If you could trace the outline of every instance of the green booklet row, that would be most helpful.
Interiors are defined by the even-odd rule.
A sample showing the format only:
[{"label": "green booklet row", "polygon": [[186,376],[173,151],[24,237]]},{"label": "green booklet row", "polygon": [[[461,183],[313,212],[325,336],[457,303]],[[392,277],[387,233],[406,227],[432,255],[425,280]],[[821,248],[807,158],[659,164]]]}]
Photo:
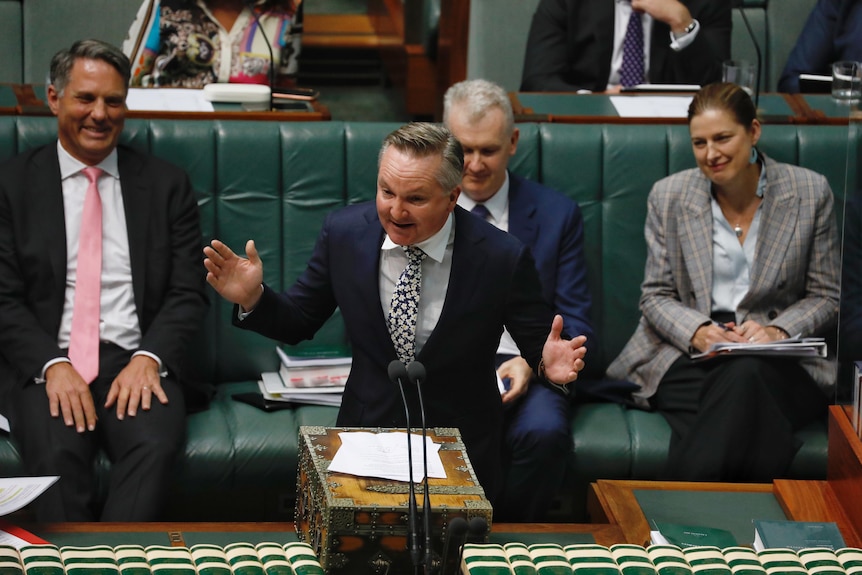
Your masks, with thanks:
[{"label": "green booklet row", "polygon": [[796,551],[788,549],[768,549],[758,552],[749,547],[729,547],[722,549],[712,546],[698,546],[683,548],[672,545],[653,545],[646,547],[628,544],[620,544],[607,547],[596,544],[569,545],[508,543],[504,545],[486,544],[468,544],[463,547],[461,566],[464,575],[636,575],[794,575],[862,575],[862,549],[844,548],[833,551],[827,548],[813,548]]},{"label": "green booklet row", "polygon": [[266,542],[257,544],[245,543],[234,543],[224,546],[201,544],[189,547],[149,546],[132,545],[76,547],[45,544],[24,546],[19,549],[12,546],[0,545],[0,575],[258,575],[323,575],[323,570],[312,548],[304,542],[292,542],[284,544]]}]

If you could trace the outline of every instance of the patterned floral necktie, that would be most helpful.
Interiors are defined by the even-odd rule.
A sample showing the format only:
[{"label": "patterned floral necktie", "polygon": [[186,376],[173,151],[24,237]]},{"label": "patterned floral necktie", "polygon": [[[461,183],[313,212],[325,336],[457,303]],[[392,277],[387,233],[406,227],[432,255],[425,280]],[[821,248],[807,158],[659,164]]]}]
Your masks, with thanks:
[{"label": "patterned floral necktie", "polygon": [[630,17],[623,43],[623,58],[620,73],[620,81],[623,87],[635,86],[644,82],[644,37],[641,13],[633,10]]},{"label": "patterned floral necktie", "polygon": [[421,262],[427,256],[421,249],[414,246],[402,246],[408,258],[407,265],[396,283],[389,309],[388,324],[391,338],[400,361],[406,364],[415,359],[415,337],[421,285]]}]

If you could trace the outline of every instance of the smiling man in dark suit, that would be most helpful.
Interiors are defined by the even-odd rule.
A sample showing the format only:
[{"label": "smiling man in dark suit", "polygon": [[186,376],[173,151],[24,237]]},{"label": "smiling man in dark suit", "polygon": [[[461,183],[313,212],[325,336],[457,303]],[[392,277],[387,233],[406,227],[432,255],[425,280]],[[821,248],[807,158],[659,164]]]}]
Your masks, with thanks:
[{"label": "smiling man in dark suit", "polygon": [[[352,206],[328,214],[306,270],[286,292],[278,294],[262,283],[263,267],[253,241],[246,243],[246,260],[215,239],[204,251],[208,282],[225,298],[239,306],[234,310],[236,324],[290,344],[311,338],[336,308],[340,308],[352,347],[353,362],[337,421],[338,426],[405,427],[405,417],[400,395],[387,376],[387,367],[394,359],[422,361],[428,371],[423,391],[428,426],[459,428],[477,477],[492,504],[499,492],[501,472],[502,404],[494,373],[495,352],[504,326],[509,330],[534,372],[559,385],[569,384],[584,367],[584,338],[562,339],[563,320],[545,303],[533,260],[524,244],[457,206],[463,167],[462,148],[448,130],[436,124],[409,124],[386,136],[379,157],[376,201]],[[414,327],[406,330],[416,349],[406,357],[398,351],[407,321],[393,321],[400,281],[409,267],[408,254],[419,253],[419,294]],[[418,413],[414,397],[411,413]]]},{"label": "smiling man in dark suit", "polygon": [[[33,503],[38,521],[137,521],[158,519],[177,451],[181,448],[185,430],[185,404],[180,380],[184,353],[207,304],[200,272],[200,231],[197,207],[187,176],[178,168],[118,144],[125,120],[129,62],[119,49],[96,40],[84,40],[53,56],[47,101],[58,122],[58,142],[29,151],[0,166],[0,378],[5,412],[29,475],[60,475],[60,480]],[[95,508],[94,459],[102,447],[112,463],[105,507]]]}]

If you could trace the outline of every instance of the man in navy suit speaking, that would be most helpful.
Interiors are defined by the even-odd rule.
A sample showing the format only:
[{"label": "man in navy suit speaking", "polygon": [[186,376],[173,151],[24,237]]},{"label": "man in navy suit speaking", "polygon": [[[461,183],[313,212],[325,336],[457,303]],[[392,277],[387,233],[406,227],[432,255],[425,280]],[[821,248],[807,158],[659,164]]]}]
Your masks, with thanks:
[{"label": "man in navy suit speaking", "polygon": [[[263,269],[253,240],[246,244],[247,259],[239,256],[217,239],[204,249],[208,282],[226,299],[234,303],[234,323],[290,345],[311,337],[339,307],[352,346],[353,362],[337,420],[338,427],[406,427],[401,396],[387,377],[390,361],[415,359],[423,363],[428,373],[422,389],[428,426],[459,428],[477,477],[492,504],[501,489],[502,403],[495,378],[495,352],[505,326],[537,376],[559,386],[573,382],[584,367],[585,338],[563,339],[563,317],[554,315],[542,295],[538,274],[528,248],[515,238],[457,207],[463,168],[462,147],[446,128],[433,124],[413,122],[387,135],[379,155],[376,201],[350,206],[328,214],[305,272],[286,292],[277,293],[262,283]],[[419,278],[412,297],[418,299],[413,320],[394,320],[403,276]],[[415,347],[404,357],[402,339],[409,338]],[[408,274],[418,252],[418,269]]]},{"label": "man in navy suit speaking", "polygon": [[[595,340],[589,315],[591,303],[583,247],[583,219],[579,206],[566,196],[541,184],[521,177],[508,170],[509,160],[516,154],[519,135],[509,98],[503,88],[486,80],[466,80],[450,87],[444,98],[444,122],[463,147],[465,164],[459,205],[516,237],[529,247],[536,264],[545,298],[564,319],[567,332],[585,336],[589,345]],[[569,396],[546,385],[531,385],[532,371],[509,334],[504,332],[497,351],[498,374],[507,385],[502,397],[504,405],[504,493],[495,509],[495,518],[505,521],[540,522],[546,519],[546,514],[562,484],[571,445]]]}]

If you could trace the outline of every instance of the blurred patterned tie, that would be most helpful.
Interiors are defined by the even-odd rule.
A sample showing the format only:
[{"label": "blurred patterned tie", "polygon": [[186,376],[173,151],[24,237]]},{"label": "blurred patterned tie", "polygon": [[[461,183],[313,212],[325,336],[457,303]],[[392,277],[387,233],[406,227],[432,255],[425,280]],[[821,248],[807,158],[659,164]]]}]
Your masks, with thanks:
[{"label": "blurred patterned tie", "polygon": [[85,197],[81,221],[78,252],[74,304],[70,337],[69,358],[73,366],[88,384],[95,380],[99,373],[100,311],[100,298],[102,255],[102,207],[97,184],[98,179],[103,172],[97,167],[87,167],[82,171],[90,181]]},{"label": "blurred patterned tie", "polygon": [[491,214],[487,207],[483,204],[477,204],[472,208],[471,213],[487,221]]},{"label": "blurred patterned tie", "polygon": [[620,81],[623,87],[635,86],[644,82],[644,37],[641,13],[636,11],[632,10],[623,42],[623,57],[620,72]]},{"label": "blurred patterned tie", "polygon": [[400,361],[406,364],[415,359],[415,339],[421,284],[421,262],[427,256],[421,249],[414,246],[402,246],[408,258],[408,263],[397,281],[390,304],[388,322],[391,338]]}]

